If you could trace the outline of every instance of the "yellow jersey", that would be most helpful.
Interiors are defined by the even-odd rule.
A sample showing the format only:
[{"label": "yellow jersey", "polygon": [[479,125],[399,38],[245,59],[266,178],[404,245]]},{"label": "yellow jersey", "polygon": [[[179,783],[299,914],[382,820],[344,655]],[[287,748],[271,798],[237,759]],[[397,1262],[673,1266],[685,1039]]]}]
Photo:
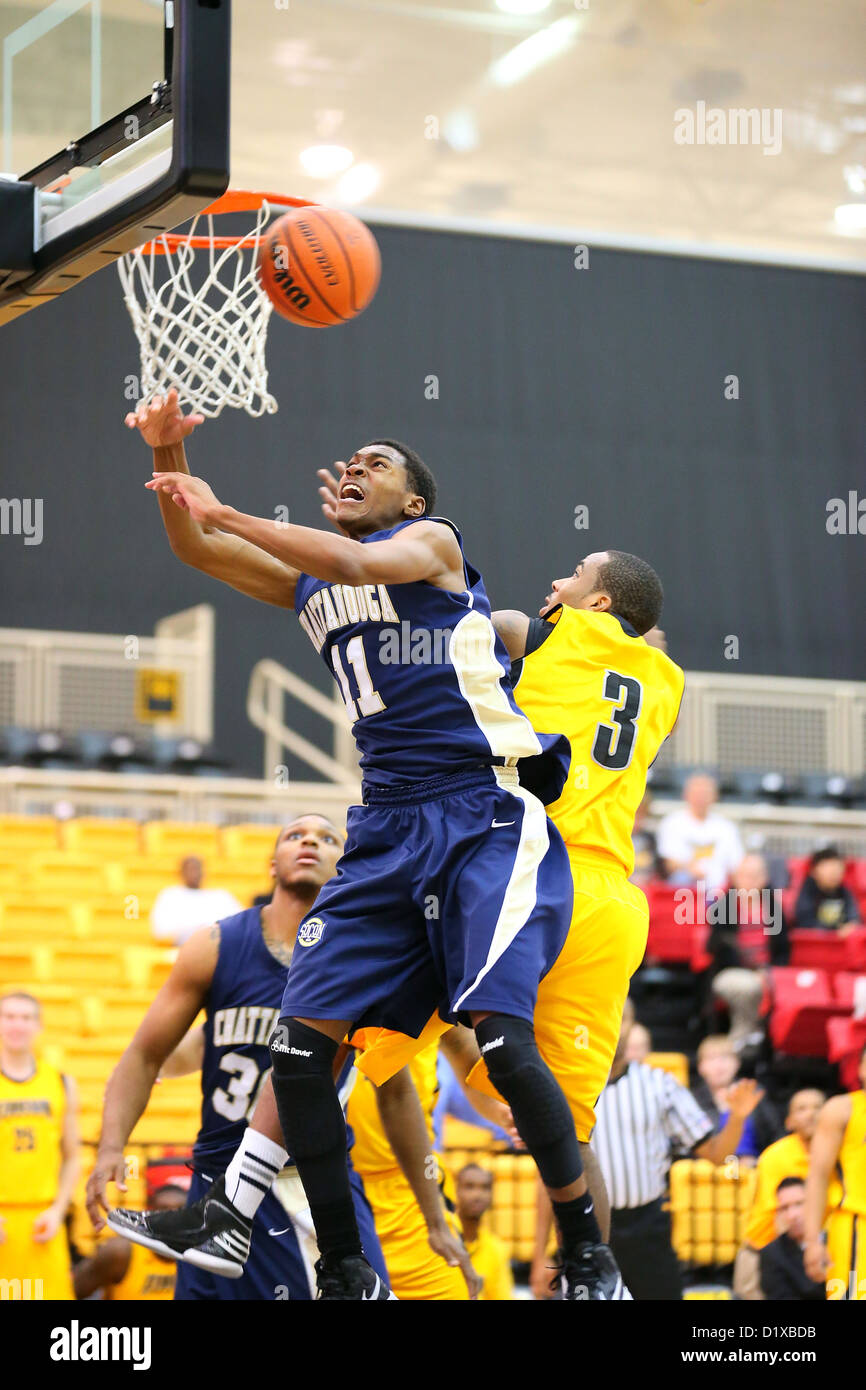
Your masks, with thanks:
[{"label": "yellow jersey", "polygon": [[791,1133],[769,1145],[759,1156],[756,1169],[757,1177],[754,1199],[746,1227],[745,1240],[753,1249],[761,1250],[777,1236],[776,1223],[777,1189],[782,1180],[787,1177],[801,1178],[804,1182],[808,1175],[810,1158],[808,1145],[797,1134]]},{"label": "yellow jersey", "polygon": [[[398,1161],[386,1137],[381,1123],[376,1096],[376,1087],[366,1075],[359,1074],[350,1096],[347,1109],[347,1121],[353,1132],[352,1164],[362,1177],[366,1177],[399,1170]],[[432,1115],[438,1092],[437,1067],[438,1044],[434,1042],[425,1048],[409,1062],[410,1072],[416,1088],[430,1135],[431,1154],[433,1147]]]},{"label": "yellow jersey", "polygon": [[67,1098],[64,1079],[59,1070],[39,1060],[33,1074],[27,1081],[15,1081],[0,1071],[0,1205],[30,1205],[49,1206],[56,1199],[62,1158],[62,1137]]},{"label": "yellow jersey", "polygon": [[152,1251],[136,1244],[130,1244],[130,1261],[125,1276],[115,1284],[105,1289],[105,1297],[110,1300],[133,1301],[146,1301],[169,1300],[173,1298],[176,1278],[176,1264],[172,1261],[161,1258]]},{"label": "yellow jersey", "polygon": [[479,1295],[479,1301],[508,1301],[514,1298],[513,1278],[508,1253],[504,1243],[482,1224],[475,1241],[470,1242],[464,1237],[466,1248],[474,1268],[483,1281],[482,1289]]},{"label": "yellow jersey", "polygon": [[852,1109],[844,1134],[837,1161],[837,1171],[842,1190],[839,1208],[861,1215],[866,1215],[866,1091],[861,1090],[851,1094]]},{"label": "yellow jersey", "polygon": [[612,857],[630,875],[634,861],[632,834],[635,815],[646,788],[647,771],[676,722],[683,693],[684,673],[667,655],[647,642],[613,614],[561,607],[549,616],[550,634],[521,660],[513,687],[518,704],[536,729],[563,732],[571,745],[571,765],[563,793],[546,810],[568,845],[609,863]]}]

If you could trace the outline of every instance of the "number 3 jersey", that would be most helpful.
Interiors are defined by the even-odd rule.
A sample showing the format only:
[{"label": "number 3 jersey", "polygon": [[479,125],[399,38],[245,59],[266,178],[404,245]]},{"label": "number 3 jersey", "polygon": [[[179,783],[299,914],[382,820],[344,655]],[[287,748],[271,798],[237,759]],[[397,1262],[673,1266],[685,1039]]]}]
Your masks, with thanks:
[{"label": "number 3 jersey", "polygon": [[611,856],[630,874],[634,864],[632,837],[635,814],[645,792],[647,771],[676,722],[684,688],[684,673],[665,653],[647,644],[626,621],[613,614],[561,607],[543,619],[530,620],[526,657],[514,666],[515,690],[522,709],[535,726],[562,729],[568,738],[571,751],[570,771],[560,798],[546,809],[568,846],[609,860]]},{"label": "number 3 jersey", "polygon": [[[325,582],[302,573],[297,583],[295,605],[300,623],[338,682],[350,718],[365,781],[380,787],[422,782],[483,766],[518,766],[521,783],[546,803],[560,794],[568,751],[561,736],[538,734],[516,704],[511,690],[509,655],[492,627],[490,605],[481,576],[464,558],[465,590],[450,592],[424,582],[354,586]],[[363,543],[387,540],[415,522],[410,520],[363,538]],[[450,527],[462,548],[462,538],[451,522],[441,518],[422,518]]]},{"label": "number 3 jersey", "polygon": [[[279,1018],[288,969],[273,956],[263,941],[260,907],[253,907],[221,921],[218,959],[206,1003],[205,1042],[201,1076],[202,1092],[201,1125],[193,1153],[195,1167],[225,1167],[239,1145],[271,1063],[268,1041]],[[354,1075],[351,1052],[337,1083],[345,1105]]]}]

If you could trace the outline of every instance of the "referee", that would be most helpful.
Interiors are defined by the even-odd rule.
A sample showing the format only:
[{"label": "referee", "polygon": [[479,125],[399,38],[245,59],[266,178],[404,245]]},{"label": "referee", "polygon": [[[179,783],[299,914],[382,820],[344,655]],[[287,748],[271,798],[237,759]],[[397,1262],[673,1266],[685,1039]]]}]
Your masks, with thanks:
[{"label": "referee", "polygon": [[715,1134],[713,1122],[692,1096],[669,1073],[638,1062],[626,1062],[627,1037],[635,1021],[633,1003],[626,1000],[620,1036],[608,1083],[596,1106],[596,1125],[592,1142],[605,1182],[611,1206],[610,1244],[627,1285],[636,1300],[682,1300],[683,1293],[682,1275],[671,1242],[670,1213],[662,1207],[673,1157],[703,1158],[719,1166],[737,1150],[745,1120],[764,1094],[753,1080],[738,1081],[729,1089],[729,1115],[723,1128]]}]

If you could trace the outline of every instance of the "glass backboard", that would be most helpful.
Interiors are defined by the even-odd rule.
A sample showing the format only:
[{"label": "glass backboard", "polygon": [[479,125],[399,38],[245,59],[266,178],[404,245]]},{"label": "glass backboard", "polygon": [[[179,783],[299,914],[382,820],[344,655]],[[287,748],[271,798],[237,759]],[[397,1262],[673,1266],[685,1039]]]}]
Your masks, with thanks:
[{"label": "glass backboard", "polygon": [[0,324],[57,295],[91,272],[155,234],[179,224],[222,193],[228,184],[228,105],[230,50],[229,0],[0,0],[0,309]]}]

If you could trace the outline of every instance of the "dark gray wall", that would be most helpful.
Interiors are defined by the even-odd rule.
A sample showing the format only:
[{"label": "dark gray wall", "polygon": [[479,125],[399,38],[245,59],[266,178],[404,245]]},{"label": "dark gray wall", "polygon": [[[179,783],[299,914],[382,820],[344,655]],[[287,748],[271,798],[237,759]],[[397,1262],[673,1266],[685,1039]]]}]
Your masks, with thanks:
[{"label": "dark gray wall", "polygon": [[[673,653],[687,668],[863,679],[863,537],[827,534],[826,501],[858,487],[865,495],[863,377],[866,342],[866,281],[858,277],[593,250],[589,269],[576,270],[572,247],[380,227],[384,279],[374,305],[357,322],[329,331],[299,329],[273,318],[268,362],[280,413],[255,422],[233,411],[202,427],[189,446],[190,462],[227,502],[260,515],[288,503],[294,521],[317,523],[314,470],[381,432],[403,438],[417,447],[440,478],[440,511],[457,520],[496,605],[537,607],[552,577],[569,571],[578,555],[610,545],[644,554],[659,568],[667,593],[664,621]],[[328,679],[291,615],[259,606],[185,569],[167,551],[154,499],[144,491],[150,455],[124,428],[123,378],[137,369],[136,349],[113,269],[104,271],[70,293],[0,331],[0,403],[3,439],[0,496],[43,497],[46,539],[38,547],[0,536],[0,624],[148,633],[161,615],[206,598],[217,605],[217,741],[237,765],[258,773],[261,741],[242,711],[253,661],[269,654],[325,685]],[[724,660],[726,635],[740,639],[739,663]],[[589,532],[574,530],[574,508],[589,506]],[[724,400],[724,378],[739,376],[739,401]],[[439,377],[439,400],[425,400],[425,377]]]}]

